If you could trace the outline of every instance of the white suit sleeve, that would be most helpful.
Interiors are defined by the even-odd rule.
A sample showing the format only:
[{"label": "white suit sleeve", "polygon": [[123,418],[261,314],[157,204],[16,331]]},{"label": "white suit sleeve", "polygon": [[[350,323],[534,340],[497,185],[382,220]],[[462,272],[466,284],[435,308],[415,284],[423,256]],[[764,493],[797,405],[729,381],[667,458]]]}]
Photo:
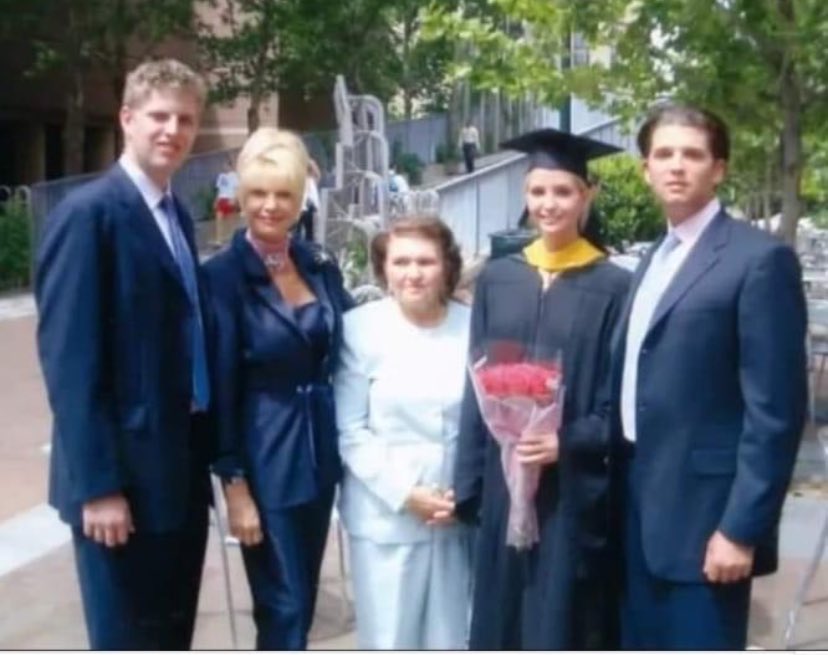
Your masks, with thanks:
[{"label": "white suit sleeve", "polygon": [[368,340],[355,338],[354,332],[358,329],[352,322],[346,322],[345,336],[338,369],[334,382],[335,398],[340,455],[349,473],[363,483],[367,489],[394,512],[402,511],[410,491],[421,479],[425,466],[411,452],[401,452],[370,428],[369,417],[370,405],[369,400],[370,382],[366,349]]}]

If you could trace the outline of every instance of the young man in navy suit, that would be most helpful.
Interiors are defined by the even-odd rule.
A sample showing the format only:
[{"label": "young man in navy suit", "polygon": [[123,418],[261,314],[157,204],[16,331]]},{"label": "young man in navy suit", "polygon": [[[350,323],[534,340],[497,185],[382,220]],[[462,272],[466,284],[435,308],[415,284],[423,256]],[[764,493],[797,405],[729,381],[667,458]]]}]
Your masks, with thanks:
[{"label": "young man in navy suit", "polygon": [[752,577],[776,570],[778,523],[803,427],[806,407],[806,308],[795,251],[775,238],[731,217],[716,199],[717,188],[724,178],[730,152],[727,126],[712,113],[687,106],[662,105],[647,118],[638,135],[645,177],[667,216],[667,232],[639,265],[616,338],[614,370],[620,405],[618,450],[623,479],[625,586],[622,611],[622,646],[633,649],[741,649],[745,648]]},{"label": "young man in navy suit", "polygon": [[207,532],[209,447],[204,417],[210,401],[197,257],[190,217],[170,191],[170,179],[192,149],[205,97],[204,81],[180,61],[166,60],[144,63],[127,76],[120,119],[125,145],[119,161],[100,177],[70,194],[47,218],[38,253],[35,291],[39,312],[38,349],[54,418],[49,497],[64,521],[70,523],[90,645],[93,649],[188,649],[192,638]]}]

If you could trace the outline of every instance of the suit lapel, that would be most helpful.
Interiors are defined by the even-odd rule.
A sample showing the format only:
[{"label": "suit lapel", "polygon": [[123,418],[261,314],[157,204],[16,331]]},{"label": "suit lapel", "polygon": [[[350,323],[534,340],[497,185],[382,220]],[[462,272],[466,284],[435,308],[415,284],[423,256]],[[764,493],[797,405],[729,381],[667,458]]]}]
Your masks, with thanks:
[{"label": "suit lapel", "polygon": [[675,305],[719,260],[719,250],[727,240],[728,232],[728,216],[722,211],[715,217],[694,246],[668,286],[657,305],[648,329],[648,333],[668,314]]},{"label": "suit lapel", "polygon": [[296,321],[292,310],[282,298],[260,257],[251,244],[247,242],[245,230],[239,230],[234,237],[233,245],[236,255],[240,258],[244,272],[255,295],[286,324],[303,341],[308,342],[308,337],[299,327]]},{"label": "suit lapel", "polygon": [[143,197],[135,185],[119,165],[115,165],[112,169],[112,180],[120,190],[118,194],[121,203],[125,210],[133,219],[128,222],[150,255],[154,257],[168,274],[177,281],[182,291],[186,293],[186,289],[178,267],[168,245]]}]

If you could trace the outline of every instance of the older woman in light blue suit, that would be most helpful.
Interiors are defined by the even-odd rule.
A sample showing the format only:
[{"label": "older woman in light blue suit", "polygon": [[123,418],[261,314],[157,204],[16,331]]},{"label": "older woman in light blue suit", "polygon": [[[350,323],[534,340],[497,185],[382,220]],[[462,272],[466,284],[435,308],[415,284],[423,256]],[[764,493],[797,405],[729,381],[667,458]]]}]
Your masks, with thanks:
[{"label": "older woman in light blue suit", "polygon": [[357,308],[344,317],[344,341],[339,370],[335,378],[336,411],[341,455],[345,468],[339,509],[349,537],[359,649],[461,649],[466,647],[470,584],[470,529],[454,521],[453,492],[448,487],[453,468],[464,379],[470,314],[469,308],[449,299],[459,278],[462,259],[449,229],[436,218],[412,218],[397,222],[388,233],[378,236],[371,249],[376,276],[389,287],[390,297]]}]

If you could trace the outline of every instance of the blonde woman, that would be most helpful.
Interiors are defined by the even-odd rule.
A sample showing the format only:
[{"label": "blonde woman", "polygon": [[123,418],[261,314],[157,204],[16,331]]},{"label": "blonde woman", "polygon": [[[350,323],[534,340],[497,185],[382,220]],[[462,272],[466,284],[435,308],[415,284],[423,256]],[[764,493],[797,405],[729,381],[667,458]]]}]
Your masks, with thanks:
[{"label": "blonde woman", "polygon": [[498,444],[487,432],[470,386],[464,397],[455,477],[456,513],[464,522],[479,523],[470,646],[474,650],[610,649],[617,646],[615,618],[617,610],[612,577],[609,472],[610,387],[608,373],[610,338],[627,292],[630,274],[607,261],[605,252],[585,237],[584,229],[594,191],[587,180],[587,161],[619,150],[599,142],[549,129],[528,133],[502,145],[530,154],[524,190],[529,217],[539,236],[520,253],[490,261],[477,279],[472,315],[470,340],[472,352],[481,354],[502,341],[520,344],[528,357],[547,361],[561,354],[566,391],[561,429],[540,434],[524,435],[516,451],[522,464],[543,467],[535,499],[541,541],[529,550],[519,551],[505,544],[509,499],[502,471]]},{"label": "blonde woman", "polygon": [[258,649],[305,649],[311,624],[335,487],[342,472],[337,447],[331,375],[338,358],[343,313],[351,304],[336,263],[317,246],[290,237],[301,210],[308,159],[298,137],[288,132],[265,128],[252,134],[238,157],[239,204],[247,226],[237,231],[228,247],[216,255],[205,267],[215,332],[215,406],[219,451],[212,469],[222,477],[232,534],[239,539],[253,599]]}]

